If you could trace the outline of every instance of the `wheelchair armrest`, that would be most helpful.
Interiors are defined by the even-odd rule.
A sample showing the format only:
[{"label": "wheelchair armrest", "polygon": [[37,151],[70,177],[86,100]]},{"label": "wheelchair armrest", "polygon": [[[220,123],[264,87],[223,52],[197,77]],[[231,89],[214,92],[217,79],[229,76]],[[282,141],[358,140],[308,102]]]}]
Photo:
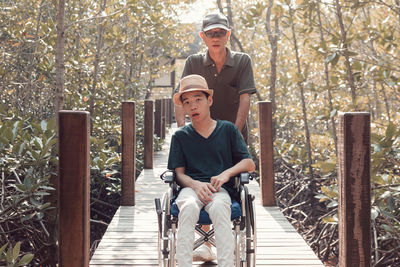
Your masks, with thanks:
[{"label": "wheelchair armrest", "polygon": [[172,190],[172,195],[176,197],[180,189],[180,185],[177,183],[176,174],[174,170],[167,170],[162,174],[161,173],[160,178],[165,181],[164,182],[169,184],[169,186]]},{"label": "wheelchair armrest", "polygon": [[169,183],[169,184],[174,182],[175,180],[175,172],[171,173],[165,176],[164,181],[165,183]]},{"label": "wheelchair armrest", "polygon": [[250,173],[246,172],[242,172],[241,174],[240,172],[240,184],[248,184],[250,179]]},{"label": "wheelchair armrest", "polygon": [[165,183],[167,183],[171,184],[175,182],[175,171],[169,170],[165,171],[162,175],[161,173],[160,177],[163,181],[164,180]]},{"label": "wheelchair armrest", "polygon": [[253,178],[251,174],[248,172],[243,172],[235,176],[235,182],[234,189],[235,187],[238,191],[242,185],[248,184],[251,179]]}]

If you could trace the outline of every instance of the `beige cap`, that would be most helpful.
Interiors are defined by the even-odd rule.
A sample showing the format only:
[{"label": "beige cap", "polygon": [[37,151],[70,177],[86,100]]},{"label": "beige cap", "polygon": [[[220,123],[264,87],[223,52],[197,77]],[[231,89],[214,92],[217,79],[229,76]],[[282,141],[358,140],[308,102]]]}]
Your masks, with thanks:
[{"label": "beige cap", "polygon": [[180,98],[183,93],[195,91],[202,91],[208,93],[212,98],[213,94],[213,90],[209,89],[206,81],[202,76],[195,74],[190,75],[186,76],[180,80],[180,85],[179,92],[175,93],[173,96],[173,101],[175,105],[182,106],[183,104]]}]

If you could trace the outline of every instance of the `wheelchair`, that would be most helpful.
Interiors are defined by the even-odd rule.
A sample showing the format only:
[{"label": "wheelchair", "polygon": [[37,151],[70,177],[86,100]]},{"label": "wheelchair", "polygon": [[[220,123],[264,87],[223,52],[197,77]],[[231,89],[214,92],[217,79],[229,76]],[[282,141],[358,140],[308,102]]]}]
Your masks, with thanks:
[{"label": "wheelchair", "polygon": [[[234,261],[236,267],[256,267],[256,224],[255,215],[254,196],[248,193],[248,188],[244,185],[248,184],[252,176],[247,172],[235,177],[235,190],[237,190],[238,200],[232,199],[231,210],[231,220],[233,225],[232,230],[234,235],[235,247],[235,257]],[[155,204],[158,221],[158,263],[160,267],[176,267],[176,238],[178,223],[178,215],[179,211],[174,201],[179,192],[179,187],[175,178],[175,172],[168,170],[159,177],[170,185],[167,191],[163,196],[161,201],[159,197],[155,199]],[[203,208],[200,213],[199,220],[195,228],[195,232],[199,237],[195,239],[194,250],[206,242],[211,243],[215,248],[214,230],[211,226],[208,232],[201,229],[202,225],[213,225],[207,213]]]}]

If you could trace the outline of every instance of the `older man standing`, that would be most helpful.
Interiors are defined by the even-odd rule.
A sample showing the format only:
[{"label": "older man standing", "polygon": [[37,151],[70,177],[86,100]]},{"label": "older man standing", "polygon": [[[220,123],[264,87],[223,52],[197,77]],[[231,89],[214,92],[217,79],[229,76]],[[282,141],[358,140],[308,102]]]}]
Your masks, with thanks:
[{"label": "older man standing", "polygon": [[[203,20],[202,30],[199,34],[208,49],[205,52],[189,56],[186,61],[182,75],[182,78],[191,74],[197,74],[203,76],[206,80],[210,88],[214,88],[214,104],[211,108],[211,118],[216,119],[227,120],[232,122],[238,127],[246,142],[248,134],[246,122],[250,107],[251,96],[256,90],[250,56],[244,53],[232,51],[226,46],[231,34],[227,17],[219,13],[206,15]],[[185,114],[181,107],[175,106],[175,116],[179,127],[185,125]],[[178,85],[175,91],[177,91],[180,85]]]}]

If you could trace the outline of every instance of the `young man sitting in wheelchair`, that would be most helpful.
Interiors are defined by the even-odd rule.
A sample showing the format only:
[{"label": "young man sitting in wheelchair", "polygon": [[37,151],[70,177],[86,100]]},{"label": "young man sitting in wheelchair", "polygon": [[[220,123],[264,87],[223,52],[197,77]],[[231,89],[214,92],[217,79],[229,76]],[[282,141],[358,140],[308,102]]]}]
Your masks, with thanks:
[{"label": "young man sitting in wheelchair", "polygon": [[209,89],[205,79],[198,75],[190,75],[183,78],[180,83],[180,91],[173,96],[174,105],[183,106],[184,111],[190,118],[192,123],[178,129],[172,137],[168,162],[168,169],[175,170],[177,183],[182,187],[176,200],[179,211],[179,227],[177,233],[177,240],[176,255],[179,267],[190,267],[192,263],[195,226],[199,218],[200,210],[204,207],[213,223],[217,253],[218,267],[234,267],[234,254],[235,244],[232,231],[231,214],[231,198],[235,193],[233,177],[243,172],[253,172],[255,167],[241,134],[235,125],[227,121],[213,120],[210,115],[210,108],[213,103],[213,90]]}]

